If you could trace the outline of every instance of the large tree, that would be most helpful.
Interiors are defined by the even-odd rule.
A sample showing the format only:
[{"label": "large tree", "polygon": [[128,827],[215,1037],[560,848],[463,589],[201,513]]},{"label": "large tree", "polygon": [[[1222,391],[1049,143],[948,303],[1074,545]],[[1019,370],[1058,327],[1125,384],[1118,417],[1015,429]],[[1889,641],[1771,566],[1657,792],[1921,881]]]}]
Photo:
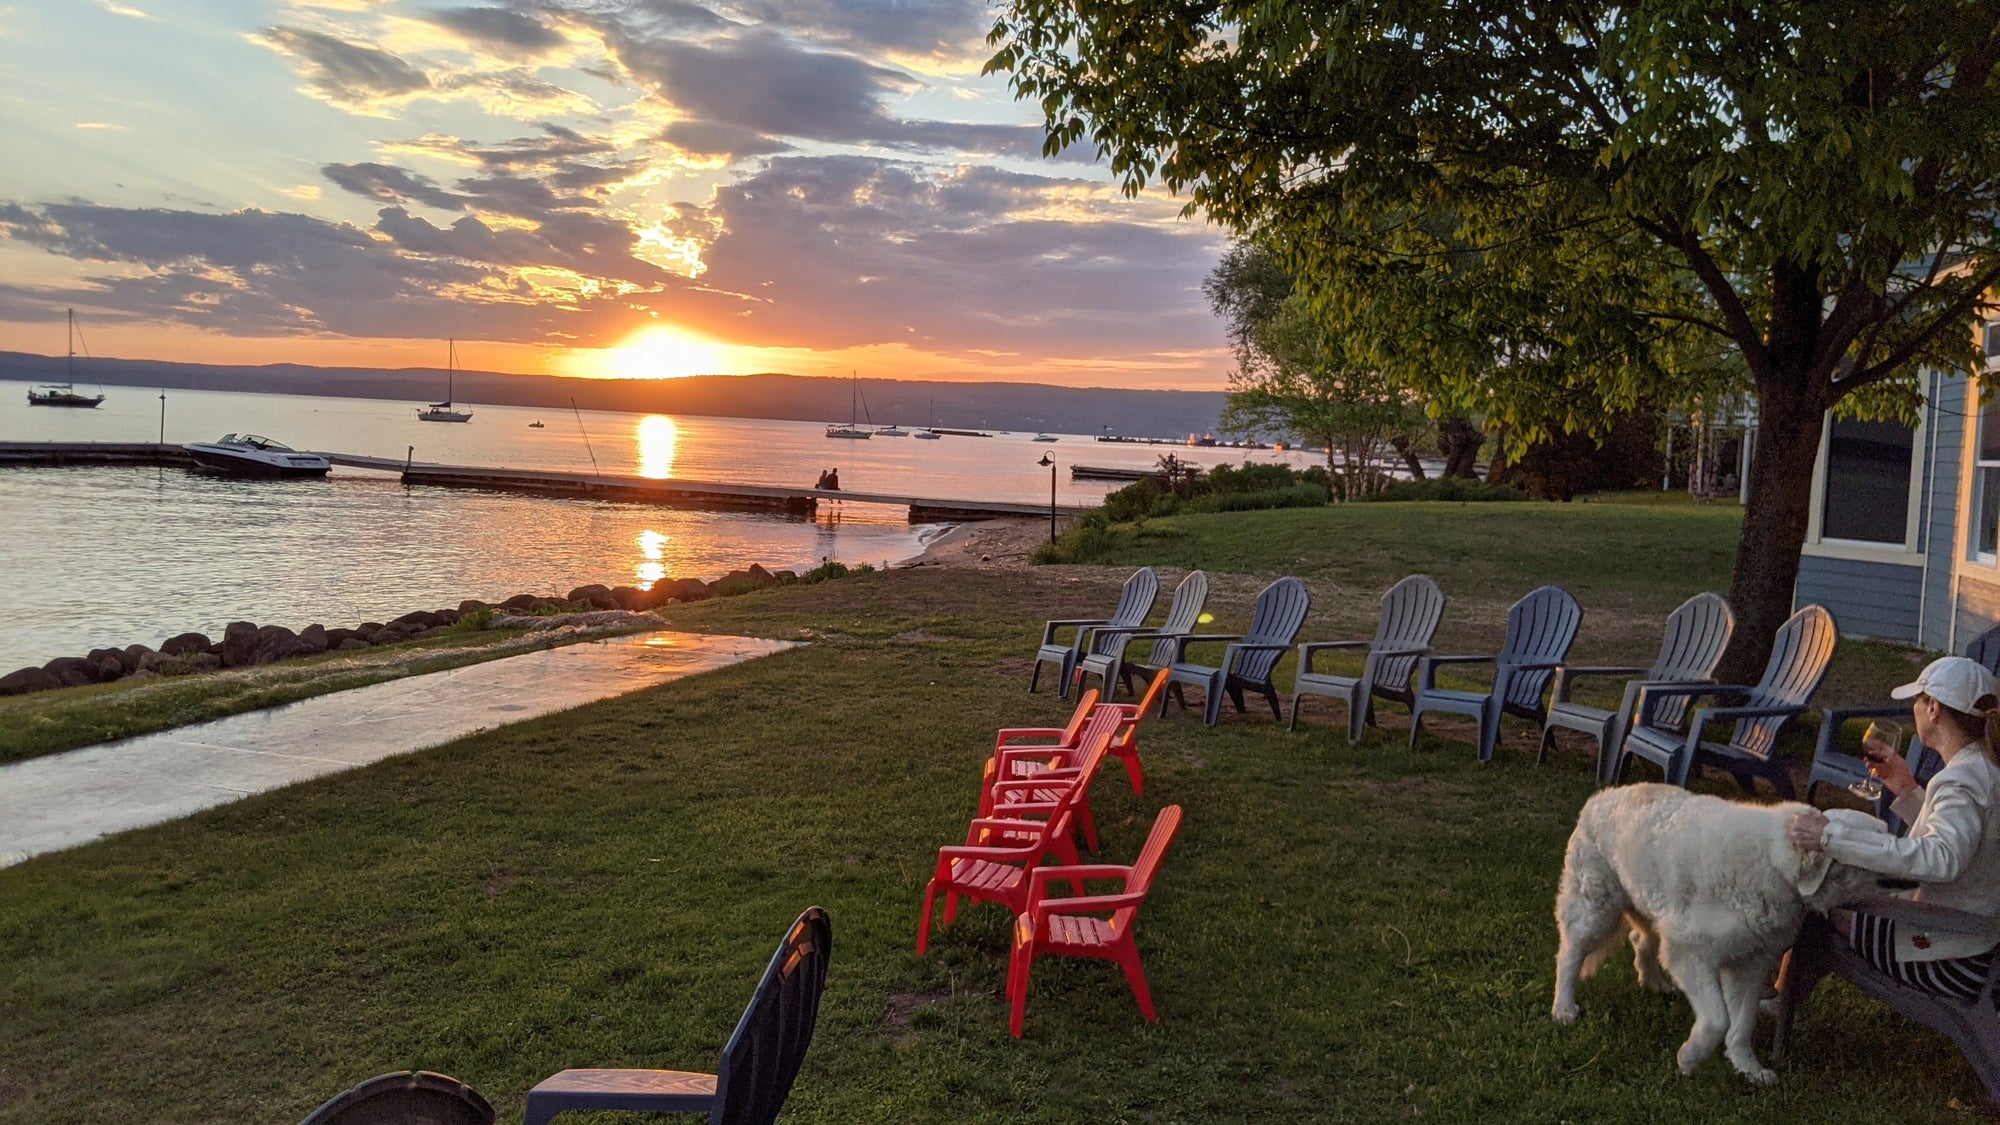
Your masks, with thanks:
[{"label": "large tree", "polygon": [[[1972,324],[2000,272],[2000,0],[1703,1],[1441,4],[1428,0],[1009,0],[994,28],[992,69],[1010,71],[1015,91],[1044,107],[1050,151],[1091,139],[1133,192],[1157,180],[1227,227],[1280,241],[1318,288],[1360,308],[1357,278],[1419,278],[1427,286],[1444,270],[1471,295],[1493,276],[1499,319],[1540,290],[1542,339],[1507,345],[1509,366],[1439,370],[1467,396],[1536,402],[1505,391],[1509,379],[1585,384],[1605,401],[1634,399],[1675,366],[1635,360],[1659,331],[1697,330],[1727,342],[1754,390],[1761,415],[1748,508],[1730,592],[1741,624],[1723,673],[1753,677],[1793,596],[1824,412],[1860,391],[1906,387],[1919,363],[1963,368],[1973,360]],[[1588,425],[1588,418],[1528,419],[1529,425]]]}]

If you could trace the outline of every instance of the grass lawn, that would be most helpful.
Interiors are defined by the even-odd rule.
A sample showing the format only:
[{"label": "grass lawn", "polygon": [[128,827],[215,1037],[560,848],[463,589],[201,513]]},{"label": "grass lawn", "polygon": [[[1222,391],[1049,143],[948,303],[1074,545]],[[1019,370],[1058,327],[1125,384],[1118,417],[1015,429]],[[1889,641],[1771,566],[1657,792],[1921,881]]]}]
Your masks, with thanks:
[{"label": "grass lawn", "polygon": [[[1002,989],[1009,921],[997,907],[972,906],[915,957],[916,908],[938,845],[961,839],[993,728],[1060,719],[1066,705],[1024,691],[1041,619],[1099,612],[1116,598],[1118,568],[1050,567],[1027,572],[911,570],[670,608],[673,627],[812,639],[808,647],[271,793],[0,871],[0,1122],[286,1122],[361,1077],[404,1067],[436,1068],[471,1082],[516,1121],[528,1086],[565,1065],[709,1068],[786,922],[814,902],[831,911],[837,937],[823,1020],[788,1110],[799,1121],[1960,1120],[1980,1098],[1974,1073],[1943,1040],[1832,984],[1819,994],[1777,1088],[1752,1089],[1719,1058],[1683,1079],[1671,1059],[1691,1020],[1683,1001],[1636,990],[1627,958],[1584,987],[1577,1026],[1551,1023],[1552,897],[1568,829],[1593,780],[1580,752],[1532,766],[1532,736],[1510,720],[1499,761],[1482,768],[1449,719],[1409,754],[1400,716],[1354,750],[1321,712],[1295,735],[1263,718],[1228,716],[1217,731],[1180,715],[1142,730],[1148,790],[1136,798],[1113,769],[1094,793],[1109,860],[1128,861],[1161,804],[1182,803],[1188,818],[1138,925],[1161,1022],[1144,1025],[1114,966],[1046,960],[1036,967],[1023,1042],[1008,1038]],[[1569,584],[1588,611],[1580,660],[1649,656],[1663,611],[1725,577],[1734,526],[1720,510],[1521,505],[1371,506],[1159,520],[1127,548],[1134,559],[1215,571],[1217,629],[1240,626],[1256,588],[1279,572],[1300,571],[1317,597],[1308,637],[1361,633],[1381,587],[1419,565],[1451,593],[1445,644],[1490,648],[1511,598],[1542,580]],[[1896,649],[1851,645],[1827,699],[1871,698],[1911,668]]]}]

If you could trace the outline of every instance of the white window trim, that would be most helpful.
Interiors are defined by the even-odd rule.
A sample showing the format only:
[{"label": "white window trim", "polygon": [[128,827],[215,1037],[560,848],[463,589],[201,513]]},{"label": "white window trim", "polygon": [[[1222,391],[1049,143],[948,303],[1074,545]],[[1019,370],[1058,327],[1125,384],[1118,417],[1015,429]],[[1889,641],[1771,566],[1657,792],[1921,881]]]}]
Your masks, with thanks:
[{"label": "white window trim", "polygon": [[1913,566],[1924,566],[1920,537],[1924,475],[1924,452],[1927,447],[1927,422],[1921,417],[1913,429],[1909,489],[1904,540],[1901,544],[1825,537],[1822,533],[1822,525],[1832,412],[1822,418],[1822,431],[1814,471],[1810,503],[1808,531],[1803,553],[1810,556]]},{"label": "white window trim", "polygon": [[[2000,375],[2000,362],[1989,356],[1975,378],[1967,380],[1968,391],[1965,405],[1968,423],[1959,521],[1963,544],[1959,548],[1957,561],[1965,567],[1988,571],[2000,570],[2000,552],[1980,552],[1975,543],[1971,525],[1979,508],[1979,477],[1982,467],[1980,459],[1981,393],[1986,381]],[[1986,462],[1987,466],[2000,468],[2000,462]]]}]

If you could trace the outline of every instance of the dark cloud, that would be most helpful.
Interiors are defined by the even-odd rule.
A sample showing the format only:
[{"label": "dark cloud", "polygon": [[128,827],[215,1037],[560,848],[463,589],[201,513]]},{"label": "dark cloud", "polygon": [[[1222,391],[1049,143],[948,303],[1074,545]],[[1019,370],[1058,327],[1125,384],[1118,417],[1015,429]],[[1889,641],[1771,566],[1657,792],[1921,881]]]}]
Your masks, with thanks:
[{"label": "dark cloud", "polygon": [[477,8],[467,7],[434,11],[423,17],[428,22],[456,33],[472,43],[494,53],[519,58],[532,58],[561,46],[563,39],[560,34],[532,16],[502,8]]},{"label": "dark cloud", "polygon": [[883,49],[942,55],[974,53],[983,47],[985,34],[993,19],[986,0],[741,0],[736,9],[761,22],[824,41],[864,50]]},{"label": "dark cloud", "polygon": [[660,134],[661,140],[693,155],[737,158],[789,151],[793,146],[753,130],[734,125],[699,121],[682,121],[668,125]]},{"label": "dark cloud", "polygon": [[322,175],[337,186],[354,194],[386,203],[418,203],[444,210],[461,211],[466,209],[466,199],[448,193],[427,177],[396,166],[372,162],[353,164],[328,164],[321,167]]},{"label": "dark cloud", "polygon": [[261,40],[292,59],[309,85],[332,102],[356,108],[429,89],[432,85],[425,74],[397,56],[374,47],[351,43],[320,32],[295,27],[279,26],[265,29]]}]

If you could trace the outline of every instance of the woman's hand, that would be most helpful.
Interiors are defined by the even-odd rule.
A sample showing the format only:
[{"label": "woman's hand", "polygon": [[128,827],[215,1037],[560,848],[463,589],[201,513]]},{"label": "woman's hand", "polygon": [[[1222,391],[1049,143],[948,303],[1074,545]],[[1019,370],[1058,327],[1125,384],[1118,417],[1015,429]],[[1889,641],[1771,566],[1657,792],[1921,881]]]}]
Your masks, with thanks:
[{"label": "woman's hand", "polygon": [[1828,822],[1826,817],[1816,809],[1796,814],[1788,824],[1787,830],[1790,841],[1801,853],[1810,856],[1822,851],[1822,836]]},{"label": "woman's hand", "polygon": [[1880,741],[1873,741],[1863,744],[1871,775],[1880,780],[1882,784],[1899,798],[1917,790],[1918,785],[1907,762],[1889,745]]}]

